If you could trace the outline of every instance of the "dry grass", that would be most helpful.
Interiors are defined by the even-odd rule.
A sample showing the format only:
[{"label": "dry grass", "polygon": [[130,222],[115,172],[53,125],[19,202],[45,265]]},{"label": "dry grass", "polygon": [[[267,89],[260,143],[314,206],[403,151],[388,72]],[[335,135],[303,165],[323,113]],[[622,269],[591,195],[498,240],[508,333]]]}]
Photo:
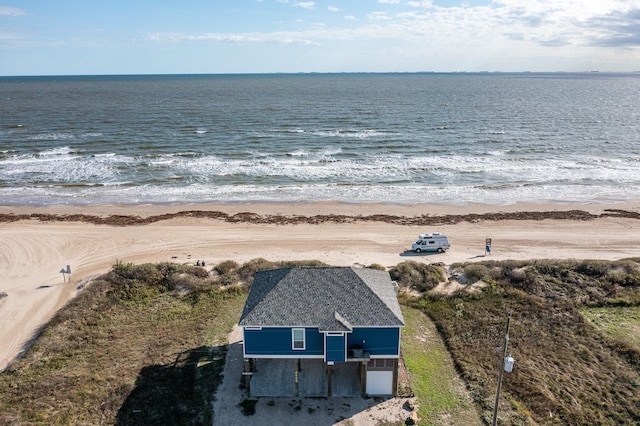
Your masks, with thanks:
[{"label": "dry grass", "polygon": [[210,396],[217,385],[219,373],[224,364],[226,336],[241,312],[245,296],[239,289],[220,290],[214,281],[197,277],[200,273],[196,268],[170,264],[133,266],[119,264],[109,273],[93,283],[55,317],[23,358],[13,363],[0,377],[0,424],[211,424]]},{"label": "dry grass", "polygon": [[429,294],[411,303],[433,319],[486,422],[491,422],[500,358],[495,349],[503,344],[507,314],[512,313],[509,351],[517,361],[513,373],[505,374],[499,413],[499,424],[618,425],[640,423],[640,350],[608,337],[584,319],[579,309],[586,306],[640,306],[640,268],[636,259],[618,262],[586,261],[486,262],[468,269],[490,285],[477,292],[446,296]]},{"label": "dry grass", "polygon": [[212,425],[212,397],[219,382],[224,360],[228,333],[239,318],[246,299],[246,289],[256,270],[307,264],[320,265],[320,262],[271,262],[258,258],[242,265],[228,260],[214,267],[212,272],[200,267],[170,263],[136,265],[119,263],[108,273],[93,282],[53,318],[24,357],[12,363],[0,376],[0,424],[14,425],[33,424],[51,425],[102,424],[135,425],[146,424]]},{"label": "dry grass", "polygon": [[[192,266],[171,264],[145,265],[117,264],[109,274],[94,282],[52,320],[26,355],[0,374],[0,424],[32,424],[55,425],[78,424],[211,424],[211,401],[224,361],[226,336],[239,317],[246,296],[245,289],[256,270],[306,263],[275,263],[257,259],[240,266],[227,262],[212,274]],[[499,363],[495,348],[502,344],[507,313],[512,313],[510,351],[517,360],[513,373],[504,375],[499,424],[617,425],[640,424],[640,351],[634,342],[625,342],[610,334],[585,319],[580,311],[605,308],[616,313],[640,307],[640,268],[637,258],[618,262],[579,261],[485,262],[473,267],[455,266],[488,285],[473,292],[464,291],[449,295],[427,293],[418,299],[402,291],[402,301],[432,318],[460,376],[463,380],[483,421],[490,422]],[[460,406],[455,396],[434,397],[422,389],[415,371],[430,366],[434,381],[444,368],[433,360],[447,351],[442,350],[426,357],[404,349],[416,396],[433,402],[433,409],[425,415],[434,424],[448,424]],[[413,274],[405,263],[399,277],[424,277],[429,288],[440,274],[431,267]],[[419,326],[415,331],[418,338],[425,333]],[[421,323],[410,318],[409,325]]]}]

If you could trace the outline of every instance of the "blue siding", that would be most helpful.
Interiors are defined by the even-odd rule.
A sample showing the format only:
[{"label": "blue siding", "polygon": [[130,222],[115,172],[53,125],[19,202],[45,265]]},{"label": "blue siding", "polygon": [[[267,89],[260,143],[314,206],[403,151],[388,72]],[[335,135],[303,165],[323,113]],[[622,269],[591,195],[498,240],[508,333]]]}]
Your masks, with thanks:
[{"label": "blue siding", "polygon": [[354,328],[352,332],[348,337],[348,348],[358,345],[362,346],[365,352],[368,352],[371,356],[390,355],[399,356],[399,344],[400,328]]},{"label": "blue siding", "polygon": [[345,362],[346,360],[345,335],[326,335],[326,362]]},{"label": "blue siding", "polygon": [[[281,356],[294,358],[299,357],[312,356],[325,357],[325,335],[319,332],[317,328],[305,328],[305,350],[292,350],[292,333],[291,328],[281,327],[265,327],[260,330],[244,330],[244,347],[246,356],[272,356],[277,357]],[[352,332],[347,334],[347,349],[359,345],[372,356],[399,356],[399,344],[400,328],[354,328]],[[326,361],[343,362],[346,355],[343,336],[326,336],[327,350]]]},{"label": "blue siding", "polygon": [[264,327],[260,330],[244,330],[244,348],[246,355],[292,356],[291,357],[315,355],[324,356],[324,335],[320,333],[317,328],[305,328],[305,350],[292,350],[292,328],[272,328]]}]

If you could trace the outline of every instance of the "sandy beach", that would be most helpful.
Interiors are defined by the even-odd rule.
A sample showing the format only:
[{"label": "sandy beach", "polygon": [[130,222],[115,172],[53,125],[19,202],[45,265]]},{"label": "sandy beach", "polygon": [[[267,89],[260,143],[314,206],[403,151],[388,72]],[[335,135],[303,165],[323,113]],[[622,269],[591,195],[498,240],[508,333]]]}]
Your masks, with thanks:
[{"label": "sandy beach", "polygon": [[[389,266],[408,260],[449,264],[466,261],[547,258],[606,259],[611,260],[640,256],[640,202],[609,205],[520,204],[506,206],[471,205],[466,206],[311,203],[307,204],[251,204],[164,206],[110,206],[0,207],[0,291],[7,294],[0,302],[0,370],[19,354],[41,327],[93,277],[105,272],[117,261],[138,263],[171,261],[180,263],[206,260],[208,266],[229,258],[241,262],[260,257],[270,260],[304,260],[317,259],[333,265],[368,265],[374,263]],[[448,234],[452,247],[444,254],[418,255],[408,251],[418,233],[441,232]],[[484,257],[484,242],[487,237],[492,238],[492,254]],[[70,264],[70,277],[59,272]]]}]

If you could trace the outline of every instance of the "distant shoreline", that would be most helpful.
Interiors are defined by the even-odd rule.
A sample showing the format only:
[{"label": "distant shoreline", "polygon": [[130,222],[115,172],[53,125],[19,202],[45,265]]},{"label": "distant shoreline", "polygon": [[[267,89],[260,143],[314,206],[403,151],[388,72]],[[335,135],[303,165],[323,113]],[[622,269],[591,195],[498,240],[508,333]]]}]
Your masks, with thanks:
[{"label": "distant shoreline", "polygon": [[422,71],[382,71],[378,72],[364,71],[326,72],[316,72],[312,71],[304,72],[273,72],[253,73],[249,72],[245,73],[180,73],[158,74],[154,73],[150,74],[143,73],[139,74],[131,74],[127,73],[119,74],[59,74],[41,75],[37,74],[21,75],[1,75],[0,79],[6,79],[25,78],[29,79],[48,78],[103,78],[107,77],[111,78],[160,77],[200,77],[223,76],[295,76],[354,75],[465,75],[566,75],[602,75],[606,76],[615,75],[639,75],[640,71],[601,71],[597,70],[587,71],[479,71],[436,71],[424,70]]}]

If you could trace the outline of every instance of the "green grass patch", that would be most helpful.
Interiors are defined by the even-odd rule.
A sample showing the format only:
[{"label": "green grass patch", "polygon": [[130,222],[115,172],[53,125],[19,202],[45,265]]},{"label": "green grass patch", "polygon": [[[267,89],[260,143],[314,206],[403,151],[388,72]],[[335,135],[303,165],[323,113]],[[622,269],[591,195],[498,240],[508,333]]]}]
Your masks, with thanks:
[{"label": "green grass patch", "polygon": [[472,425],[481,423],[463,383],[457,375],[453,362],[434,325],[424,313],[412,308],[404,306],[402,308],[405,323],[401,342],[404,361],[408,371],[411,387],[416,396],[419,416],[422,424],[444,424],[443,419],[447,419],[448,424],[457,424]]},{"label": "green grass patch", "polygon": [[640,306],[635,306],[631,307],[618,307],[584,308],[579,311],[595,326],[610,338],[619,341],[626,343],[640,349]]}]

